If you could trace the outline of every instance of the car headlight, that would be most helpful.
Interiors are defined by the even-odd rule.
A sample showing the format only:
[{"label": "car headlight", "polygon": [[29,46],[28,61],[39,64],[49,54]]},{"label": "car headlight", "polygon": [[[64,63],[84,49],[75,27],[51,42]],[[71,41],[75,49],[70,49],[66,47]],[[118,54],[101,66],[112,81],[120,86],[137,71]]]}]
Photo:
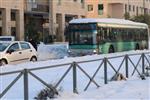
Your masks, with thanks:
[{"label": "car headlight", "polygon": [[68,53],[71,53],[71,50],[69,48]]},{"label": "car headlight", "polygon": [[99,48],[95,49],[94,48],[93,53],[97,54],[95,53],[100,53],[101,52],[101,48],[97,49]]},{"label": "car headlight", "polygon": [[95,49],[94,48],[93,53],[97,53],[97,50]]}]

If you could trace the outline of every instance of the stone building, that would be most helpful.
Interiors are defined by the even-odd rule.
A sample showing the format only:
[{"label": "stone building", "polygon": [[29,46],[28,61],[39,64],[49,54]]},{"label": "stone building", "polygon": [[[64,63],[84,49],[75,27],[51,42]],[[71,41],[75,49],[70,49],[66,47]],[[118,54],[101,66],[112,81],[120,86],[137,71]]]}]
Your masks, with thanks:
[{"label": "stone building", "polygon": [[56,35],[57,36],[56,40],[59,41],[64,41],[64,34],[65,26],[66,28],[68,23],[71,19],[76,18],[84,18],[86,15],[86,10],[85,5],[83,0],[53,0],[52,5],[53,5],[52,8],[53,21],[54,25],[53,28],[54,26],[54,32]]},{"label": "stone building", "polygon": [[127,13],[128,15],[129,13],[130,17],[137,15],[144,14],[150,14],[150,0],[85,0],[85,4],[86,2],[88,12],[87,12],[86,16],[91,18],[95,17],[95,18],[99,17],[100,18],[104,18],[108,17],[113,18],[124,18]]},{"label": "stone building", "polygon": [[24,0],[24,23],[25,21],[24,27],[25,31],[24,32],[25,36],[25,40],[29,40],[27,39],[32,37],[33,39],[33,34],[35,34],[34,36],[38,35],[38,34],[42,36],[42,40],[40,41],[44,41],[45,40],[44,38],[48,36],[49,32],[49,0]]},{"label": "stone building", "polygon": [[150,0],[0,0],[0,35],[11,35],[15,36],[17,40],[27,40],[29,36],[33,36],[32,35],[30,31],[32,30],[37,32],[32,34],[38,34],[42,37],[41,41],[49,41],[47,40],[51,38],[51,36],[56,36],[56,40],[54,41],[65,41],[65,29],[67,26],[69,21],[74,18],[85,18],[83,17],[92,18],[104,18],[108,17],[113,18],[124,18],[127,13],[131,17],[135,15],[146,14],[150,14]]},{"label": "stone building", "polygon": [[25,0],[0,0],[0,35],[11,35],[15,36],[17,40],[20,40],[24,39],[24,3],[23,1]]},{"label": "stone building", "polygon": [[25,3],[25,32],[28,33],[28,29],[27,28],[30,23],[31,25],[31,21],[33,21],[35,22],[35,26],[39,33],[42,33],[43,37],[43,40],[46,41],[48,37],[49,38],[52,38],[49,36],[56,36],[56,40],[54,41],[65,41],[64,32],[68,22],[72,19],[74,18],[78,18],[85,17],[86,11],[84,7],[84,3],[83,0],[26,0]]}]

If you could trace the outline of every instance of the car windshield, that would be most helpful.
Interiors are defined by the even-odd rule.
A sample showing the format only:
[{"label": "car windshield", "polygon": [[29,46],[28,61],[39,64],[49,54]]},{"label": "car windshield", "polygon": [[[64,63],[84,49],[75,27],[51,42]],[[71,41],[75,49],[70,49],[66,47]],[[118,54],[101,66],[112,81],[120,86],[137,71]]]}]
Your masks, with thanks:
[{"label": "car windshield", "polygon": [[0,43],[0,52],[4,51],[9,45],[11,43]]}]

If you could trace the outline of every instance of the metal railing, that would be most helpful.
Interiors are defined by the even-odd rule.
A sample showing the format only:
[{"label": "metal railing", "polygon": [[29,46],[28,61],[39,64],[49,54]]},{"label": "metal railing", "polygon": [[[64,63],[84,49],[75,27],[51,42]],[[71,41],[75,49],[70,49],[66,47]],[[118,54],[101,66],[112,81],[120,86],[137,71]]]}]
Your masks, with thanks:
[{"label": "metal railing", "polygon": [[[147,53],[132,54],[128,55],[124,55],[113,57],[107,57],[99,59],[92,60],[86,61],[81,61],[57,65],[48,66],[36,68],[20,70],[16,71],[1,73],[0,72],[0,77],[13,74],[18,74],[14,80],[0,93],[0,99],[4,96],[17,81],[23,76],[23,84],[22,84],[24,87],[24,100],[29,100],[29,78],[28,80],[29,75],[33,76],[33,77],[44,85],[49,88],[51,88],[47,82],[46,82],[41,78],[33,73],[33,71],[36,71],[45,69],[61,67],[65,66],[69,66],[55,85],[54,87],[57,88],[68,73],[72,70],[72,83],[73,91],[74,93],[78,93],[77,80],[77,69],[79,69],[89,80],[85,86],[84,91],[86,91],[89,87],[92,82],[96,87],[100,87],[100,83],[96,82],[95,77],[99,72],[101,68],[103,70],[103,74],[104,78],[103,77],[104,84],[108,84],[109,80],[108,78],[109,72],[108,74],[108,69],[111,68],[116,75],[119,73],[120,73],[121,68],[124,67],[125,75],[123,75],[127,77],[127,78],[131,76],[135,75],[136,72],[138,75],[141,75],[145,73],[146,71],[146,66],[150,67],[150,52],[145,52]],[[100,63],[93,74],[94,75],[89,75],[87,71],[86,72],[84,68],[82,68],[82,64],[91,63],[89,62],[94,62],[96,61],[100,62]],[[122,60],[119,65],[119,66],[116,67],[116,64],[114,67],[113,62],[114,61],[110,61],[115,59],[122,58]],[[139,58],[137,62],[133,62],[131,58],[133,56],[139,56]],[[129,68],[132,67],[133,69],[134,70],[129,72]],[[133,74],[130,74],[131,73]]]}]

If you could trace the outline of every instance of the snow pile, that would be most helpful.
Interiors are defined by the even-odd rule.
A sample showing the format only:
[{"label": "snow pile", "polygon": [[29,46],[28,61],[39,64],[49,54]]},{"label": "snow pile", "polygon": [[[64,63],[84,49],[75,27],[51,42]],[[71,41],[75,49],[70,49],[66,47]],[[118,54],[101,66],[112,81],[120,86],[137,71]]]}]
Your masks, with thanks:
[{"label": "snow pile", "polygon": [[46,45],[42,43],[38,46],[38,60],[42,60],[53,59],[58,59],[63,58],[68,55],[68,44],[67,43],[55,44]]}]

